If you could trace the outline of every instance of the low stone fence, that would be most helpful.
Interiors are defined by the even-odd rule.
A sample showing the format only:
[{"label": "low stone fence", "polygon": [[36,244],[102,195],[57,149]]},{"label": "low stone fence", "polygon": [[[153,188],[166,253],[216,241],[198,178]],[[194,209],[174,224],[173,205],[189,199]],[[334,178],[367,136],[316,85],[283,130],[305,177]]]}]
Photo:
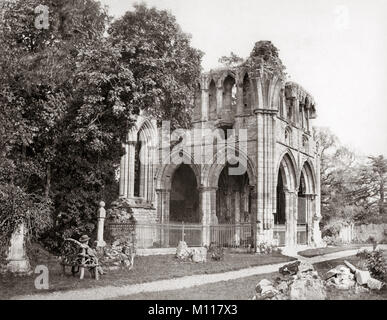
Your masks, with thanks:
[{"label": "low stone fence", "polygon": [[338,238],[344,243],[361,243],[369,241],[372,237],[375,241],[379,242],[386,241],[387,237],[387,224],[364,224],[362,225],[350,225],[342,227],[339,233]]}]

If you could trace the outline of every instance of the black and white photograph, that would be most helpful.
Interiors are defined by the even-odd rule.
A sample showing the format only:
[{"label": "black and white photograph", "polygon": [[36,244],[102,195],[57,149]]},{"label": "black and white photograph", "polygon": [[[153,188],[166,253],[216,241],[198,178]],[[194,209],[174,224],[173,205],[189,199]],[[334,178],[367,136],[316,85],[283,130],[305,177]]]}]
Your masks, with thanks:
[{"label": "black and white photograph", "polygon": [[272,300],[387,300],[387,76],[387,0],[42,0],[0,0],[0,300],[123,300],[141,311],[145,319],[193,319],[200,316],[236,319],[249,308],[255,309]]}]

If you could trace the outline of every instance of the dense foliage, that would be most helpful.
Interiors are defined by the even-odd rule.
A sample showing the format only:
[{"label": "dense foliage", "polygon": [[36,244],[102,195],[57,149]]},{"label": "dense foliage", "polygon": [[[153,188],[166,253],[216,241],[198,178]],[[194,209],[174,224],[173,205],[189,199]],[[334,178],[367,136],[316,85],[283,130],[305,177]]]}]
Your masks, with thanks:
[{"label": "dense foliage", "polygon": [[[0,222],[0,233],[2,241],[7,241],[18,222],[25,221],[32,236],[43,240],[51,248],[56,249],[64,237],[77,237],[83,233],[90,233],[94,230],[97,205],[102,198],[108,203],[118,197],[116,170],[123,152],[122,143],[136,116],[143,110],[161,119],[175,118],[175,124],[189,126],[191,102],[190,90],[195,86],[200,70],[201,53],[190,46],[189,39],[180,29],[173,16],[166,12],[140,5],[110,26],[110,32],[107,36],[110,19],[106,10],[95,0],[78,1],[44,0],[22,0],[9,4],[2,9],[4,19],[0,31],[0,67]],[[46,5],[49,9],[49,29],[37,29],[34,24],[36,16],[34,9],[39,5]]]},{"label": "dense foliage", "polygon": [[363,157],[346,147],[341,145],[337,137],[325,128],[319,128],[315,133],[320,143],[321,167],[321,206],[323,234],[329,236],[337,234],[342,226],[352,223],[356,223],[387,222],[387,212],[385,212],[385,206],[384,195],[387,159],[382,156],[374,157]]},{"label": "dense foliage", "polygon": [[385,281],[387,274],[387,266],[383,253],[385,253],[381,250],[373,248],[375,250],[371,251],[364,250],[357,253],[357,257],[358,257],[365,260],[366,262],[367,267],[373,277],[382,281]]}]

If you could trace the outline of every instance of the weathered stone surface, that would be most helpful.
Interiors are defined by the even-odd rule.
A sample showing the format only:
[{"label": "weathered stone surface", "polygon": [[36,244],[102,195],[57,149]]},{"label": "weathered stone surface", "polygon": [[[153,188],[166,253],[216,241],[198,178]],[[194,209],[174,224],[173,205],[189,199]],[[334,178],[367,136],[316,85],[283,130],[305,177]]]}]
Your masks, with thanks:
[{"label": "weathered stone surface", "polygon": [[194,262],[198,263],[202,263],[207,262],[207,249],[204,247],[200,247],[202,248],[195,248],[191,250],[192,260]]},{"label": "weathered stone surface", "polygon": [[357,283],[361,285],[365,285],[371,277],[370,272],[368,271],[356,270],[355,276],[356,278]]},{"label": "weathered stone surface", "polygon": [[346,267],[348,267],[352,273],[356,273],[357,269],[355,266],[348,262],[349,261],[344,260],[344,265],[345,263]]},{"label": "weathered stone surface", "polygon": [[297,261],[292,263],[287,264],[279,269],[279,273],[283,275],[293,275],[297,274],[298,270],[298,267],[301,263],[301,261]]},{"label": "weathered stone surface", "polygon": [[288,290],[288,283],[286,281],[282,281],[277,287],[277,290],[283,293],[286,293]]},{"label": "weathered stone surface", "polygon": [[272,282],[266,279],[261,280],[257,285],[256,288],[255,287],[257,293],[261,293],[263,290],[263,288],[268,287],[272,287]]},{"label": "weathered stone surface", "polygon": [[295,280],[290,286],[289,296],[291,300],[326,300],[326,293],[324,285],[321,279],[316,279],[312,277],[306,277],[308,278],[303,278]]},{"label": "weathered stone surface", "polygon": [[186,260],[190,258],[191,256],[191,251],[188,247],[187,243],[184,241],[180,241],[176,250],[176,257],[181,260]]},{"label": "weathered stone surface", "polygon": [[351,288],[355,285],[355,277],[354,275],[349,268],[344,265],[339,265],[334,268],[328,271],[324,278],[325,279],[327,280],[327,285],[330,286],[334,287],[341,290],[347,290]]},{"label": "weathered stone surface", "polygon": [[369,278],[367,282],[367,286],[372,290],[381,290],[384,285],[384,283],[376,279],[372,278]]},{"label": "weathered stone surface", "polygon": [[311,263],[302,261],[299,265],[298,267],[298,271],[299,273],[303,273],[307,272],[314,271],[314,268],[312,264]]},{"label": "weathered stone surface", "polygon": [[31,267],[26,253],[25,240],[25,227],[22,222],[16,229],[13,233],[11,238],[10,245],[8,253],[7,261],[8,261],[6,268],[9,272],[13,273],[26,274],[31,273]]},{"label": "weathered stone surface", "polygon": [[[258,99],[246,98],[254,96],[253,86],[233,75],[246,74],[243,65],[211,71],[202,75],[193,114],[193,129],[211,129],[199,135],[192,134],[192,150],[198,147],[205,152],[199,158],[214,161],[223,155],[223,148],[216,148],[218,154],[214,157],[212,129],[230,127],[246,130],[246,139],[238,134],[239,138],[246,143],[238,143],[237,152],[243,161],[248,160],[245,164],[251,187],[244,181],[242,186],[235,187],[231,177],[224,187],[227,192],[217,192],[213,189],[222,181],[217,170],[207,170],[207,166],[215,165],[215,163],[195,163],[195,171],[197,186],[201,186],[198,208],[202,208],[197,213],[204,226],[227,223],[238,224],[242,222],[252,223],[258,215],[264,217],[254,229],[255,235],[234,232],[223,244],[240,246],[241,242],[256,238],[255,251],[258,243],[279,243],[273,232],[272,213],[277,204],[275,188],[278,183],[278,170],[285,172],[301,172],[302,166],[308,166],[304,177],[305,183],[316,191],[305,196],[305,215],[308,219],[308,243],[317,246],[323,245],[319,228],[320,210],[320,189],[317,184],[320,173],[318,169],[320,160],[317,151],[318,145],[313,135],[310,120],[316,117],[315,103],[312,96],[299,85],[282,80],[278,81],[277,75],[266,75],[264,80],[257,74],[257,83],[267,83],[276,90],[263,90],[263,96]],[[165,224],[174,219],[171,203],[176,192],[173,181],[179,177],[169,163],[158,161],[144,164],[144,170],[137,171],[136,145],[140,137],[156,147],[153,154],[155,159],[165,159],[165,145],[157,138],[161,136],[153,117],[144,111],[137,118],[132,130],[122,158],[120,170],[120,197],[130,200],[128,204],[131,207],[149,204],[154,206],[147,211],[153,210],[155,214],[133,210],[133,214],[140,224],[161,223]],[[279,204],[284,210],[275,210],[277,215],[281,214],[281,220],[287,220],[287,228],[285,238],[281,238],[281,246],[292,247],[297,246],[297,204],[297,193],[295,187],[299,181],[291,189],[286,191],[289,202],[296,205],[286,205],[282,197]],[[168,244],[168,236],[163,240],[157,232],[151,233],[145,246],[151,246],[155,243]],[[192,201],[197,195],[197,187],[191,187],[184,193],[184,201],[191,204],[185,208],[191,208]],[[202,232],[202,244],[208,246],[213,240],[208,232]],[[191,214],[183,210],[177,210],[179,221],[183,221]],[[136,180],[141,182],[141,193],[138,198],[134,194]],[[247,213],[245,199],[255,198]],[[238,98],[234,105],[232,97],[235,93]],[[236,200],[232,202],[234,207],[230,207],[231,198]],[[176,150],[175,145],[171,144],[172,151]],[[270,106],[272,102],[277,103],[275,107]],[[263,130],[258,136],[258,128]],[[226,211],[233,214],[224,215]],[[138,179],[134,179],[138,173]]]}]

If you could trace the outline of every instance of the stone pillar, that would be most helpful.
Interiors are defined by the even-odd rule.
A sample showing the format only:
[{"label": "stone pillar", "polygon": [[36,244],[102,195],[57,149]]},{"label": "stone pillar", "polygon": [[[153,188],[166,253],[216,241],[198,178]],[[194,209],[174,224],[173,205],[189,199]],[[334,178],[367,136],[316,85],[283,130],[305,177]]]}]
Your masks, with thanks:
[{"label": "stone pillar", "polygon": [[125,189],[127,198],[131,198],[134,197],[134,192],[135,172],[135,155],[136,141],[130,141],[127,145],[127,159],[126,166],[127,164],[126,179],[126,187]]},{"label": "stone pillar", "polygon": [[294,235],[293,244],[295,247],[297,244],[297,239],[298,239],[297,235],[298,215],[298,191],[295,191],[293,194],[293,220],[294,218],[293,225],[294,230],[293,237]]},{"label": "stone pillar", "polygon": [[292,200],[291,202],[292,195],[290,191],[285,190],[285,213],[286,217],[285,228],[285,246],[288,247],[292,246],[292,234],[293,230],[292,229],[292,217],[293,213],[292,206]]},{"label": "stone pillar", "polygon": [[121,157],[120,168],[120,172],[119,191],[119,196],[121,197],[125,197],[126,193],[125,192],[125,187],[124,187],[126,183],[126,169],[125,165],[127,157],[126,152],[126,146],[127,145],[123,144],[123,148],[125,148],[125,154]]},{"label": "stone pillar", "polygon": [[162,225],[160,234],[160,238],[162,241],[163,246],[168,247],[169,245],[169,229],[168,231],[167,226],[169,223],[169,218],[170,196],[170,190],[168,189],[158,189],[156,190],[157,198],[157,210],[158,218],[161,224]]},{"label": "stone pillar", "polygon": [[218,86],[216,91],[217,97],[216,102],[217,100],[217,118],[221,118],[222,116],[223,105],[223,86]]},{"label": "stone pillar", "polygon": [[257,203],[258,211],[258,225],[260,229],[258,229],[258,241],[265,242],[271,242],[273,235],[273,215],[275,204],[275,192],[276,188],[275,184],[276,176],[274,172],[275,132],[275,121],[274,116],[278,110],[266,109],[257,109],[255,112],[257,116],[257,149],[258,155],[257,160],[258,164],[257,181],[257,191],[258,199]]},{"label": "stone pillar", "polygon": [[307,244],[310,245],[312,244],[312,234],[313,222],[313,218],[314,212],[313,214],[314,200],[314,195],[310,194],[306,194],[305,196],[306,202],[305,206],[306,208],[306,217],[307,237]]},{"label": "stone pillar", "polygon": [[203,121],[207,121],[209,118],[209,90],[207,89],[202,89],[202,99],[201,120]]},{"label": "stone pillar", "polygon": [[244,114],[243,96],[243,83],[238,83],[237,86],[237,92],[236,96],[237,100],[236,105],[237,107],[236,116],[239,116]]},{"label": "stone pillar", "polygon": [[31,271],[31,267],[28,258],[26,254],[25,241],[25,226],[22,222],[13,233],[11,239],[10,246],[7,259],[8,262],[6,267],[9,272],[16,273],[27,273]]},{"label": "stone pillar", "polygon": [[[210,229],[211,221],[211,216],[212,212],[216,212],[216,192],[217,188],[213,187],[200,187],[199,190],[199,196],[200,212],[202,212],[202,223],[203,227],[202,240],[202,246],[206,245],[209,246],[211,241]],[[215,208],[214,206],[215,203]]]},{"label": "stone pillar", "polygon": [[240,245],[240,236],[241,230],[239,225],[240,223],[240,193],[241,192],[237,191],[233,194],[235,194],[235,213],[234,222],[236,225],[234,237],[235,245],[238,246]]},{"label": "stone pillar", "polygon": [[102,247],[106,246],[106,242],[105,242],[103,237],[104,233],[104,222],[106,217],[105,202],[103,201],[102,200],[99,204],[99,208],[97,214],[98,219],[97,238],[97,247]]}]

